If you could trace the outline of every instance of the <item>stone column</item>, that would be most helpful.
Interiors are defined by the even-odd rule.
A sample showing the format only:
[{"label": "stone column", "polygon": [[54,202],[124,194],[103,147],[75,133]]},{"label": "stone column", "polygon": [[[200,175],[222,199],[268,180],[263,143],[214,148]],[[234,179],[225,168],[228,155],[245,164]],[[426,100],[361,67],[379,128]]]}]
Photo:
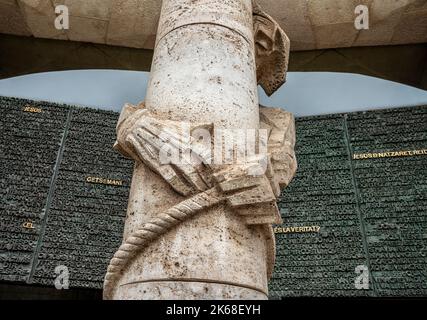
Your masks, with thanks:
[{"label": "stone column", "polygon": [[[183,121],[192,125],[211,124],[216,129],[259,129],[260,117],[257,90],[257,66],[255,58],[253,7],[252,0],[163,0],[151,73],[145,104],[139,107],[129,106],[124,110],[118,126],[118,150],[140,161],[136,161],[130,194],[124,233],[124,243],[111,262],[106,278],[104,297],[108,299],[266,299],[268,292],[268,277],[274,262],[274,239],[269,222],[280,222],[275,205],[269,200],[268,205],[275,207],[271,218],[252,224],[256,211],[252,212],[249,205],[239,198],[227,202],[222,192],[228,187],[214,186],[215,182],[196,182],[190,185],[200,193],[189,200],[189,195],[172,182],[160,167],[144,158],[143,144],[137,147],[132,139],[126,137],[137,131],[135,124],[139,121],[139,128],[144,127],[148,120],[128,120],[130,114],[134,115],[143,110],[145,119],[166,125],[174,121]],[[220,173],[215,176],[217,184],[224,179]],[[234,201],[236,208],[229,204]]]}]

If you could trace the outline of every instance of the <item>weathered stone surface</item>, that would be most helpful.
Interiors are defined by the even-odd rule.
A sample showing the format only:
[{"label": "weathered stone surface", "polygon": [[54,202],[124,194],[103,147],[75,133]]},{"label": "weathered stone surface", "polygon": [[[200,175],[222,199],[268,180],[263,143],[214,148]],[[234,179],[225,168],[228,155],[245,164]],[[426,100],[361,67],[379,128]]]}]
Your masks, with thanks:
[{"label": "weathered stone surface", "polygon": [[[290,38],[292,45],[291,50],[303,50],[357,46],[421,43],[427,41],[425,28],[426,14],[426,5],[424,0],[400,0],[396,1],[370,0],[326,0],[320,1],[312,0],[308,1],[292,0],[258,0],[261,5],[280,25]],[[88,25],[76,23],[72,26],[72,34],[77,35],[75,39],[85,41],[140,48],[154,49],[156,31],[160,13],[161,1],[153,0],[84,1],[80,0],[68,0],[64,1],[54,0],[54,4],[66,4],[70,9],[70,16],[90,19],[84,23],[94,26],[96,20],[108,21],[108,31],[101,40],[97,28],[86,29]],[[2,28],[3,32],[21,35],[26,34],[25,25],[29,26],[29,32],[36,37],[66,39],[65,35],[53,29],[54,15],[50,0],[19,0],[21,12],[25,20],[21,23],[17,12],[15,22],[9,22]],[[354,27],[355,7],[361,4],[367,5],[370,10],[370,29],[357,31]],[[0,3],[8,3],[7,11],[0,11],[0,16],[10,11],[11,5],[9,0],[2,0]]]},{"label": "weathered stone surface", "polygon": [[[214,158],[214,153],[237,152],[235,142],[224,144],[225,150],[214,150],[219,141],[234,140],[232,133],[235,129],[258,131],[260,115],[257,92],[257,79],[271,95],[283,82],[286,74],[289,50],[286,36],[274,21],[257,7],[254,18],[252,0],[217,1],[203,0],[197,3],[187,0],[164,0],[161,13],[151,74],[145,105],[125,106],[117,127],[117,149],[136,160],[123,244],[115,254],[109,265],[104,284],[104,299],[118,299],[129,295],[123,292],[129,284],[141,282],[170,281],[170,289],[164,284],[160,287],[167,292],[174,291],[176,298],[185,299],[192,288],[188,281],[196,280],[201,283],[214,283],[225,288],[218,292],[221,299],[230,288],[225,285],[247,288],[267,296],[267,282],[272,272],[275,256],[274,238],[270,224],[281,222],[275,201],[280,192],[280,185],[285,185],[294,171],[286,172],[295,158],[290,148],[290,159],[271,156],[270,151],[247,156],[245,143],[245,159],[240,163],[233,160],[229,163]],[[274,112],[265,112],[263,119],[265,129],[270,134],[267,149],[273,147],[275,151],[293,147],[294,138],[291,123],[294,119],[277,108]],[[211,137],[207,146],[199,146],[191,139],[187,140],[180,126],[191,129],[211,129],[207,132]],[[193,159],[177,159],[168,164],[161,161],[160,150],[166,147],[174,154],[187,150],[199,159],[199,163]],[[256,33],[259,80],[255,60],[254,23]],[[147,299],[143,291],[132,291],[137,299]],[[157,290],[155,299],[166,299],[168,294]],[[288,128],[279,128],[276,124],[287,120]],[[208,227],[222,232],[203,231]],[[241,289],[234,296],[231,291],[230,297],[239,297]]]},{"label": "weathered stone surface", "polygon": [[108,32],[106,40],[106,44],[144,48],[154,48],[155,39],[161,5],[161,1],[153,0],[148,1],[130,0],[119,0],[112,3]]},{"label": "weathered stone surface", "polygon": [[79,0],[53,0],[53,6],[64,5],[68,7],[70,16],[69,17],[69,29],[63,31],[66,33],[68,40],[98,43],[106,43],[107,30],[110,20],[111,0],[93,0],[89,1]]},{"label": "weathered stone surface", "polygon": [[105,43],[108,25],[108,20],[97,19],[77,16],[70,16],[69,22],[70,24],[70,29],[66,31],[67,36],[69,40],[76,41],[81,41],[97,43]]},{"label": "weathered stone surface", "polygon": [[305,50],[314,49],[313,44],[316,44],[314,30],[311,25],[310,20],[310,16],[308,10],[309,1],[300,1],[296,6],[294,0],[287,0],[275,1],[279,3],[272,8],[269,0],[258,0],[258,2],[268,14],[272,16],[280,25],[290,38],[291,44],[291,50]]},{"label": "weathered stone surface", "polygon": [[406,5],[408,1],[404,0],[405,1],[372,1],[370,8],[370,29],[366,30],[361,30],[358,35],[356,42],[356,44],[365,45],[369,45],[370,42],[375,41],[379,44],[385,45],[390,44],[394,33],[400,20],[401,20],[403,14],[407,8]]},{"label": "weathered stone surface", "polygon": [[401,18],[394,31],[392,39],[392,44],[399,44],[404,39],[412,42],[415,39],[424,39],[426,42],[427,28],[427,8],[420,10],[408,11],[402,14]]},{"label": "weathered stone surface", "polygon": [[348,47],[352,45],[358,33],[354,26],[355,15],[354,11],[357,1],[352,1],[330,0],[325,5],[324,1],[308,1],[308,12],[315,36],[316,44],[315,42],[316,48],[341,47]]},{"label": "weathered stone surface", "polygon": [[[196,141],[189,137],[188,143],[181,126],[194,130],[190,123],[186,123],[168,120],[168,115],[160,115],[148,110],[142,104],[137,107],[128,104],[124,107],[117,126],[117,141],[114,147],[124,155],[142,163],[155,173],[163,178],[175,192],[187,198],[163,212],[154,215],[151,220],[143,220],[135,226],[136,230],[127,237],[111,261],[108,269],[104,286],[104,296],[108,299],[115,297],[115,291],[122,275],[132,260],[143,252],[147,253],[153,243],[162,240],[166,234],[197,215],[201,215],[210,208],[225,203],[239,215],[242,223],[249,225],[268,225],[281,222],[276,202],[281,187],[286,186],[294,176],[296,169],[296,162],[294,152],[295,137],[294,120],[292,115],[280,109],[261,108],[261,127],[269,132],[267,153],[247,160],[243,163],[222,165],[213,163],[214,141],[206,146],[197,145]],[[165,141],[171,141],[167,143],[169,151],[177,154],[181,150],[191,150],[193,157],[199,158],[200,164],[189,158],[176,163],[163,163],[160,156],[161,148],[165,147]],[[273,237],[267,226],[263,226],[267,232],[267,274],[271,276],[275,257]],[[206,232],[198,236],[198,258],[203,259],[210,259],[210,250],[204,250],[203,242],[211,243],[215,236]],[[212,270],[208,268],[208,273],[198,274],[188,273],[189,279],[212,279]],[[197,129],[209,129],[210,134],[214,132],[214,124],[205,124],[201,126],[196,124]],[[176,263],[187,268],[186,255]],[[233,283],[230,279],[224,280],[218,275],[217,282]],[[250,277],[263,279],[262,275],[254,273]],[[176,250],[185,250],[184,246],[176,245]],[[235,251],[244,251],[234,243]],[[118,297],[130,296],[122,291]],[[140,267],[139,272],[144,273],[147,268]],[[238,262],[228,260],[226,263],[231,265]],[[266,162],[266,170],[259,164]],[[160,256],[156,251],[151,251],[154,256]],[[236,219],[237,227],[240,219]],[[184,286],[178,283],[177,287]]]},{"label": "weathered stone surface", "polygon": [[288,67],[290,47],[290,42],[288,37],[275,20],[270,16],[254,1],[253,17],[254,25],[255,48],[256,62],[257,67],[256,71],[258,84],[259,84],[270,97],[286,80],[286,75]]},{"label": "weathered stone surface", "polygon": [[110,17],[111,9],[113,0],[89,0],[51,0],[54,6],[60,5],[64,5],[68,7],[71,16],[79,17],[83,18],[96,19],[108,21]]},{"label": "weathered stone surface", "polygon": [[26,25],[26,23],[17,2],[14,0],[0,0],[0,13],[1,17],[0,22],[0,33],[6,33],[18,35],[30,36],[31,34]]},{"label": "weathered stone surface", "polygon": [[66,33],[62,30],[56,30],[54,23],[56,17],[55,10],[51,2],[47,0],[18,0],[18,3],[27,26],[32,35],[36,37],[56,39],[67,40]]}]

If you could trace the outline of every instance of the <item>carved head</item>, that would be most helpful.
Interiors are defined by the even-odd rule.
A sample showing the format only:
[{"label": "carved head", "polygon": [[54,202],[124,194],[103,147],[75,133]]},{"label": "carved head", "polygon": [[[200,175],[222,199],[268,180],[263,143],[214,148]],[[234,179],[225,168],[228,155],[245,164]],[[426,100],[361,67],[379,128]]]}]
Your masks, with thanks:
[{"label": "carved head", "polygon": [[253,18],[254,26],[255,48],[257,75],[257,80],[268,96],[271,96],[286,80],[286,76],[289,58],[290,42],[287,36],[276,21],[262,10],[259,5],[253,2]]}]

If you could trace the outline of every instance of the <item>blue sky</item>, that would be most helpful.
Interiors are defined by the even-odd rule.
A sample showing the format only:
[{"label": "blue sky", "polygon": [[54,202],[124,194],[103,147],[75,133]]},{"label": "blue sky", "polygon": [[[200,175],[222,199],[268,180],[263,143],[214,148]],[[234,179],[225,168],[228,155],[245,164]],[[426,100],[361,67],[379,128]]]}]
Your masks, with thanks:
[{"label": "blue sky", "polygon": [[[347,112],[414,105],[427,104],[427,91],[401,84],[376,78],[356,74],[323,72],[290,72],[288,76],[288,81],[269,99],[260,88],[260,103],[267,106],[281,107],[293,113],[297,116],[303,116]],[[50,72],[34,74],[0,80],[0,95],[95,107],[100,109],[120,111],[124,103],[128,102],[136,104],[144,99],[149,73],[145,72],[116,70],[77,70],[73,71]]]}]

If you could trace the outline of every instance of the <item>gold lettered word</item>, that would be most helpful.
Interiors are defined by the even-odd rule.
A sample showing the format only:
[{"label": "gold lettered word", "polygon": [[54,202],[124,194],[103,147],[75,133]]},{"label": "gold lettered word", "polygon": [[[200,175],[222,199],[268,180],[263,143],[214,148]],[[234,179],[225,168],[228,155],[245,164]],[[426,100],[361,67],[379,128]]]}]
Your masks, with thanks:
[{"label": "gold lettered word", "polygon": [[371,153],[367,153],[353,154],[353,158],[354,160],[375,159],[379,158],[398,157],[405,157],[414,156],[427,155],[427,149],[418,149],[420,150],[415,150],[395,151],[383,152]]},{"label": "gold lettered word", "polygon": [[321,227],[319,226],[292,226],[288,227],[274,227],[274,232],[277,233],[317,233],[319,232]]},{"label": "gold lettered word", "polygon": [[35,229],[34,225],[32,221],[26,221],[28,222],[24,222],[22,226],[23,228],[28,229]]},{"label": "gold lettered word", "polygon": [[23,110],[24,112],[37,113],[41,113],[43,109],[35,107],[28,105],[26,105]]},{"label": "gold lettered word", "polygon": [[123,185],[123,181],[121,180],[110,179],[106,178],[94,177],[87,177],[86,180],[86,182],[96,184],[110,185],[117,186],[121,186]]}]

